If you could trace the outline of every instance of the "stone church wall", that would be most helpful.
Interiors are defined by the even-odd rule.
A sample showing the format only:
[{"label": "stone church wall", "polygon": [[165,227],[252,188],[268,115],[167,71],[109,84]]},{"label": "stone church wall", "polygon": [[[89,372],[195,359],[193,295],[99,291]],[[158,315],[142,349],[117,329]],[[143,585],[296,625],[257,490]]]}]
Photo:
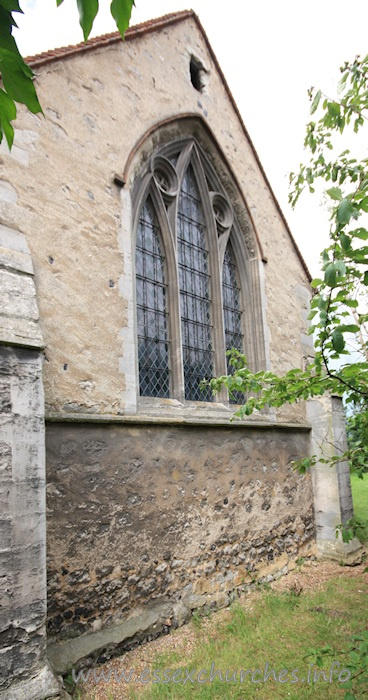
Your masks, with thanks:
[{"label": "stone church wall", "polygon": [[[175,399],[149,403],[137,399],[132,220],[132,192],[143,167],[164,137],[179,138],[191,130],[217,174],[239,218],[243,215],[262,244],[262,252],[255,246],[250,267],[260,289],[254,321],[257,336],[264,339],[264,365],[277,372],[303,366],[312,348],[307,332],[309,278],[197,20],[190,13],[184,20],[132,35],[128,40],[33,66],[45,118],[20,109],[12,152],[1,146],[0,211],[0,286],[8,305],[0,315],[3,364],[1,383],[5,398],[1,403],[2,453],[0,474],[5,506],[0,553],[7,567],[6,590],[12,585],[14,600],[8,599],[0,653],[5,660],[11,644],[19,646],[9,657],[14,669],[24,638],[9,638],[14,610],[22,610],[30,641],[26,670],[14,671],[14,681],[44,673],[33,696],[10,689],[0,700],[50,697],[58,692],[45,660],[45,510],[44,445],[39,438],[46,418],[48,593],[48,653],[54,669],[64,672],[85,656],[95,661],[102,650],[117,649],[186,621],[192,609],[225,603],[254,576],[269,577],[285,571],[299,553],[310,552],[315,536],[311,479],[291,472],[291,461],[306,454],[322,441],[318,426],[331,425],[329,407],[307,412],[303,404],[255,416],[241,425],[229,422],[231,411],[226,405],[179,406]],[[319,534],[325,532],[325,551],[332,551],[331,534],[340,517],[338,499],[341,476],[328,484],[335,498],[332,516],[323,496],[327,475],[315,472],[316,511],[320,512]],[[203,65],[207,83],[200,93],[191,82],[190,63],[193,55]],[[20,425],[13,435],[17,462],[9,479],[8,434],[12,421]],[[39,401],[25,410],[17,381]],[[39,622],[40,641],[33,660],[31,638]],[[12,389],[12,402],[23,410],[11,414],[7,397],[8,378]],[[155,129],[162,122],[171,125],[166,132]],[[28,597],[23,598],[29,573]],[[41,386],[41,350],[44,356]],[[17,481],[17,470],[26,478]]]}]

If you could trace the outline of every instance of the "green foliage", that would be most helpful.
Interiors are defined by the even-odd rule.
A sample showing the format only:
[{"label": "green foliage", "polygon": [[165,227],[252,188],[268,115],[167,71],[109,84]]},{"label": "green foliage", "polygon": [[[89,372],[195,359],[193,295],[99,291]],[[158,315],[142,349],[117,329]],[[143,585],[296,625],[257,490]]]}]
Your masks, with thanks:
[{"label": "green foliage", "polygon": [[329,645],[316,649],[309,649],[306,655],[306,659],[311,660],[320,668],[331,665],[331,660],[342,654],[348,657],[348,661],[344,663],[344,667],[350,672],[350,678],[345,682],[341,683],[341,687],[345,689],[344,700],[357,700],[367,693],[368,689],[368,631],[365,630],[359,634],[353,636],[348,649],[341,652],[335,650]]},{"label": "green foliage", "polygon": [[[368,212],[368,160],[365,156],[360,161],[350,157],[349,150],[345,150],[333,159],[333,132],[340,134],[350,125],[356,133],[367,119],[368,99],[368,56],[361,61],[357,57],[352,64],[345,63],[341,70],[342,76],[339,84],[340,100],[333,102],[319,91],[310,93],[312,115],[319,109],[322,113],[318,122],[312,121],[307,125],[305,144],[311,154],[309,165],[300,165],[299,173],[291,175],[292,190],[289,200],[294,206],[304,189],[311,189],[316,179],[337,184],[325,191],[331,201],[330,245],[322,253],[323,278],[312,283],[316,290],[309,317],[312,322],[310,330],[315,336],[316,356],[314,366],[320,366],[330,379],[330,391],[336,392],[336,381],[340,384],[348,403],[359,405],[368,399],[368,369],[366,321],[368,315],[359,310],[360,300],[366,300],[368,247],[364,242],[368,239],[368,228],[354,224]],[[343,363],[343,356],[348,354],[347,339],[353,339],[353,345],[361,350],[362,361]],[[340,366],[338,370],[332,369],[334,360],[339,360]],[[366,457],[362,454],[360,458],[360,469]],[[359,459],[356,451],[354,459]]]},{"label": "green foliage", "polygon": [[42,112],[33,83],[33,74],[30,68],[25,63],[19,52],[12,33],[13,27],[17,26],[12,13],[22,13],[17,0],[0,0],[0,71],[4,89],[0,89],[0,144],[4,135],[10,149],[14,138],[14,131],[11,123],[16,117],[16,102],[25,104],[32,113]]},{"label": "green foliage", "polygon": [[347,419],[347,430],[349,449],[349,453],[351,469],[361,480],[368,469],[368,406],[366,402],[361,402],[356,407],[353,413]]},{"label": "green foliage", "polygon": [[85,42],[88,38],[90,33],[96,16],[98,11],[98,0],[77,0],[77,4],[79,13],[80,24],[82,28]]},{"label": "green foliage", "polygon": [[[319,121],[311,121],[307,126],[305,145],[310,153],[310,163],[300,166],[299,173],[291,175],[290,203],[294,206],[305,188],[314,191],[313,186],[317,178],[331,185],[326,191],[331,210],[330,245],[321,253],[322,275],[311,283],[315,291],[310,307],[309,318],[311,322],[309,333],[314,335],[315,357],[306,369],[292,369],[281,376],[269,371],[251,372],[243,355],[232,350],[230,361],[234,371],[232,375],[215,379],[210,383],[215,393],[223,386],[227,386],[229,393],[244,392],[248,398],[237,414],[240,418],[267,407],[277,407],[330,392],[344,397],[348,405],[368,405],[368,360],[366,323],[368,316],[360,300],[367,301],[368,269],[368,229],[363,225],[368,208],[368,157],[358,161],[350,156],[347,149],[334,158],[333,132],[340,136],[350,124],[356,132],[366,122],[368,106],[368,57],[343,66],[339,85],[340,97],[338,101],[331,100],[318,91],[311,90],[311,114],[320,113]],[[367,451],[357,444],[354,448],[354,463],[363,471],[367,464]],[[352,363],[348,347],[352,344],[361,351],[358,360]],[[313,457],[300,464],[301,472],[312,465]],[[368,419],[361,417],[357,420],[368,423]]]},{"label": "green foliage", "polygon": [[132,7],[134,0],[112,0],[111,5],[111,13],[114,19],[118,29],[123,37],[124,34],[129,25],[131,15]]},{"label": "green foliage", "polygon": [[[13,27],[17,27],[13,14],[22,13],[18,0],[0,0],[0,71],[4,89],[0,89],[0,143],[5,135],[9,150],[12,146],[14,137],[14,131],[12,123],[15,119],[17,114],[16,103],[22,103],[33,113],[42,113],[42,109],[37,96],[34,84],[34,74],[30,68],[25,62],[20,54],[12,33]],[[98,11],[98,0],[77,0],[80,23],[85,41],[87,40],[93,27],[93,23]],[[123,37],[125,32],[129,25],[134,0],[112,0],[110,8],[118,29]],[[58,7],[64,0],[56,0]]]},{"label": "green foliage", "polygon": [[367,524],[367,520],[362,520],[354,516],[345,523],[337,526],[336,531],[336,536],[337,538],[340,532],[344,543],[349,543],[352,539],[356,538],[361,541],[365,536]]}]

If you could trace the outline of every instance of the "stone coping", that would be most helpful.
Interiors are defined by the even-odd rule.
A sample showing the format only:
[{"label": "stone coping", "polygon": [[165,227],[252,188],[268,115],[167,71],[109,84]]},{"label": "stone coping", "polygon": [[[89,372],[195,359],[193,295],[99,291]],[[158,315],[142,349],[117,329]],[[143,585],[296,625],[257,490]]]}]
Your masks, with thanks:
[{"label": "stone coping", "polygon": [[230,418],[222,417],[217,418],[204,416],[198,417],[193,416],[187,417],[182,416],[154,415],[141,414],[131,415],[97,414],[87,413],[47,412],[45,418],[46,422],[55,423],[92,423],[115,424],[148,425],[196,426],[223,427],[231,429],[237,428],[248,429],[273,429],[291,431],[310,432],[311,426],[307,423],[299,423],[270,421],[250,420],[246,421],[242,420],[235,420],[231,421]]}]

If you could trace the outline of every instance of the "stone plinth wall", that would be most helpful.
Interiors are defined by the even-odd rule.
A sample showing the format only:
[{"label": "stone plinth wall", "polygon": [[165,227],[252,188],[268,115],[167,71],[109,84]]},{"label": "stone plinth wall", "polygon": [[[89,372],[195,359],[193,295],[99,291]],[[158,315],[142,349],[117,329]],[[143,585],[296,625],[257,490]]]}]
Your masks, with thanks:
[{"label": "stone plinth wall", "polygon": [[[100,630],[112,623],[124,620],[161,602],[183,603],[189,610],[211,602],[224,604],[229,592],[268,571],[280,558],[283,564],[314,536],[314,520],[310,479],[293,473],[289,463],[309,451],[309,432],[268,427],[192,426],[182,427],[140,424],[120,424],[100,425],[96,423],[48,423],[47,430],[48,576],[49,582],[48,635],[58,640]],[[171,618],[166,624],[176,624],[177,620]]]}]

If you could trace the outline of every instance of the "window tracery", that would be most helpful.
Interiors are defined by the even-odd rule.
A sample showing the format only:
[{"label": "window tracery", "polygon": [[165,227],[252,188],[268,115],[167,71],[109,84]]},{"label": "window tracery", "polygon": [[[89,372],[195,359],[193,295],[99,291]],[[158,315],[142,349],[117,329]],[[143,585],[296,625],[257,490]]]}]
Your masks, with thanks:
[{"label": "window tracery", "polygon": [[[216,174],[198,144],[192,139],[186,139],[181,142],[168,144],[152,156],[146,174],[142,177],[136,198],[136,293],[139,381],[140,395],[191,401],[214,401],[210,389],[203,387],[203,381],[231,371],[225,352],[232,347],[247,353],[247,331],[249,327],[249,311],[245,314],[244,304],[250,289],[247,273],[248,257],[244,240],[231,204]],[[240,395],[231,398],[232,403],[242,400]]]}]

